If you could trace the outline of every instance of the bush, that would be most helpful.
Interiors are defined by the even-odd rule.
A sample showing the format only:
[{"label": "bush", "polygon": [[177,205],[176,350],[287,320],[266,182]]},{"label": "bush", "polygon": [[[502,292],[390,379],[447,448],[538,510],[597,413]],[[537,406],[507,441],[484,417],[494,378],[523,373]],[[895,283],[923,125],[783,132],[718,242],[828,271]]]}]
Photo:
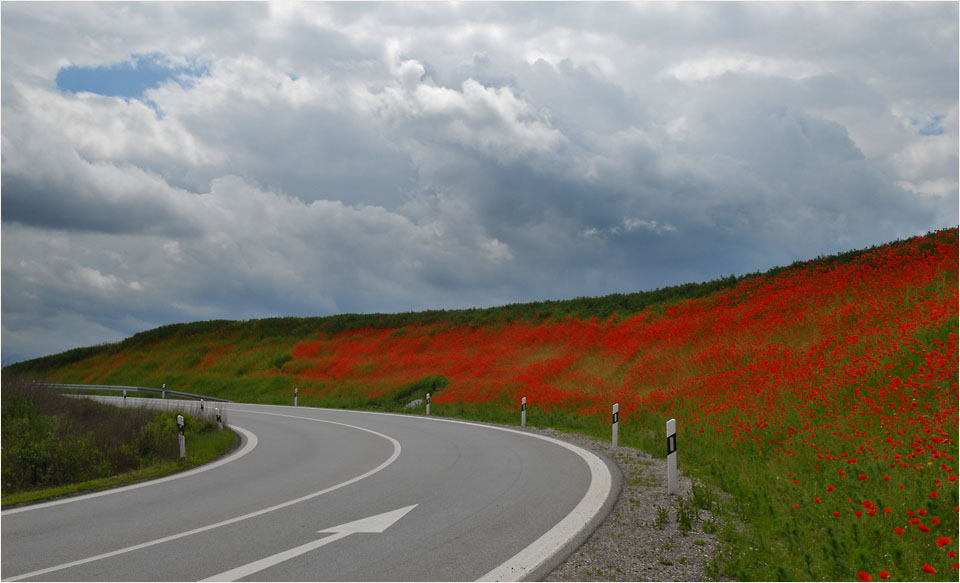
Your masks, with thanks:
[{"label": "bush", "polygon": [[392,410],[399,410],[415,399],[422,398],[429,392],[433,397],[442,390],[450,382],[444,375],[428,375],[417,381],[409,383],[394,391],[382,394],[370,400],[370,406],[375,409]]},{"label": "bush", "polygon": [[140,430],[135,441],[136,447],[136,454],[140,461],[141,467],[163,459],[177,459],[179,455],[178,430],[175,412],[165,412],[157,416]]},{"label": "bush", "polygon": [[3,425],[3,439],[2,476],[4,490],[15,491],[33,488],[60,485],[85,480],[110,471],[110,464],[98,453],[91,436],[76,435],[65,432],[55,418],[33,415],[27,418],[15,419],[5,419]]},{"label": "bush", "polygon": [[[4,379],[2,394],[2,482],[5,493],[66,485],[142,468],[160,461],[177,461],[179,457],[177,412],[163,412],[152,409],[119,408],[86,399],[77,399],[18,380]],[[216,423],[184,414],[187,434],[211,431],[217,428]]]}]

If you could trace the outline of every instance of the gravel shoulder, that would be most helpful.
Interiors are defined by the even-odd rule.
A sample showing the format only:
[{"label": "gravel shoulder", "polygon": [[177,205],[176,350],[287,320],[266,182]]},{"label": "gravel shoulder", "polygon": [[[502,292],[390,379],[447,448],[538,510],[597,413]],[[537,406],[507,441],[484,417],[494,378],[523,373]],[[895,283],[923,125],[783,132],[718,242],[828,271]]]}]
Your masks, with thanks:
[{"label": "gravel shoulder", "polygon": [[628,447],[613,448],[609,442],[553,430],[527,427],[528,431],[566,441],[603,455],[615,461],[620,468],[624,478],[622,491],[612,511],[585,543],[545,577],[543,581],[711,581],[706,568],[719,551],[718,535],[711,513],[702,509],[689,532],[681,531],[678,524],[676,504],[679,497],[690,498],[693,483],[681,474],[679,484],[679,496],[670,496],[666,490],[666,461]]}]

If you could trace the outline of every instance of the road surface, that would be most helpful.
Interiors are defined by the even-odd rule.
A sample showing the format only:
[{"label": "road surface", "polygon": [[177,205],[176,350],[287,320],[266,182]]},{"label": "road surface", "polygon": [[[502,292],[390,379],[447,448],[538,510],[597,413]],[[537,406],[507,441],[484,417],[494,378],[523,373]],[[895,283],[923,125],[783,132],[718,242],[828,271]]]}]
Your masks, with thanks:
[{"label": "road surface", "polygon": [[565,443],[511,429],[426,417],[310,408],[227,404],[228,422],[245,435],[245,447],[224,462],[158,481],[56,503],[14,509],[2,512],[2,580],[179,581],[216,580],[359,581],[428,581],[517,580],[541,577],[576,548],[609,512],[619,491],[619,473],[609,461]]}]

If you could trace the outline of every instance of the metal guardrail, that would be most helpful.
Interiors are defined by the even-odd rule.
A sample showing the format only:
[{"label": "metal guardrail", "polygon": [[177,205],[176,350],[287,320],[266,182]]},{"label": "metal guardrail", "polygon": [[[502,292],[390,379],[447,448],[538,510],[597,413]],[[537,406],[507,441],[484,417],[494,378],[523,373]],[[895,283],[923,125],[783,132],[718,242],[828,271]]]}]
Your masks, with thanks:
[{"label": "metal guardrail", "polygon": [[162,396],[167,395],[183,398],[216,402],[230,402],[230,400],[183,392],[166,389],[160,389],[143,387],[129,386],[99,385],[71,384],[45,383],[35,383],[36,386],[58,389],[86,390],[91,391],[109,391],[122,392],[126,391],[143,392],[157,394]]}]

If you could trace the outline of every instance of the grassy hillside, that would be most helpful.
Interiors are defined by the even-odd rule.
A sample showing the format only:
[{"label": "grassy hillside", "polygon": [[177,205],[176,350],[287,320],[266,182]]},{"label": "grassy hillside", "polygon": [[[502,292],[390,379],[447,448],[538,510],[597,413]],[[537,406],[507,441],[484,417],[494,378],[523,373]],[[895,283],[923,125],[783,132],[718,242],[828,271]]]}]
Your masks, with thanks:
[{"label": "grassy hillside", "polygon": [[484,309],[403,314],[206,322],[160,327],[113,345],[80,349],[14,366],[58,381],[159,386],[246,401],[289,404],[298,386],[301,404],[395,410],[427,391],[433,393],[433,413],[518,423],[520,397],[528,397],[528,422],[607,436],[611,404],[620,403],[621,442],[664,456],[664,422],[677,418],[681,468],[733,496],[729,509],[746,527],[726,529],[722,572],[737,579],[849,580],[868,577],[895,580],[955,580],[957,575],[958,303],[957,228],[878,247],[819,259],[758,274],[648,292]]}]

